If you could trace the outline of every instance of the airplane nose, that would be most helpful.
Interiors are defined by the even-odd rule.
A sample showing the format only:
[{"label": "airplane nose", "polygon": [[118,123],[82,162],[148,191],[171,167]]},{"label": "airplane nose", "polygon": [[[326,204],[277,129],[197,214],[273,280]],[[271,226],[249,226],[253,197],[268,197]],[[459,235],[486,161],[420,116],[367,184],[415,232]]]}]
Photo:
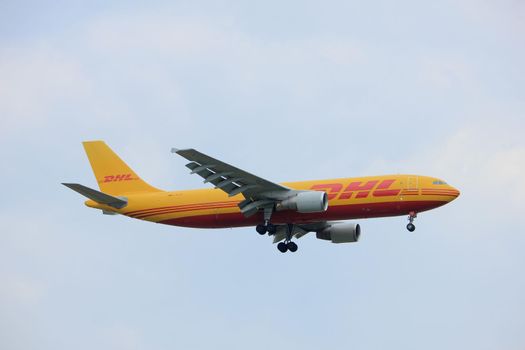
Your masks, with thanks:
[{"label": "airplane nose", "polygon": [[451,186],[452,193],[454,196],[453,200],[457,198],[458,196],[459,198],[460,192],[457,188]]}]

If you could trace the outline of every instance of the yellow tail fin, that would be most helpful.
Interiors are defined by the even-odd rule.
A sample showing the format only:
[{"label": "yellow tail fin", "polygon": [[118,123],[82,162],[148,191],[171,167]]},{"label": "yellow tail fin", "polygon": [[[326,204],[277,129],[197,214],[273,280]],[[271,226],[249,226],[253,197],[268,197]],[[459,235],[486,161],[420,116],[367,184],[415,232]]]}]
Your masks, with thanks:
[{"label": "yellow tail fin", "polygon": [[101,191],[108,194],[116,195],[120,195],[128,193],[145,192],[156,192],[160,190],[153,187],[145,182],[116,154],[102,141],[88,141],[83,143],[84,148],[98,183]]}]

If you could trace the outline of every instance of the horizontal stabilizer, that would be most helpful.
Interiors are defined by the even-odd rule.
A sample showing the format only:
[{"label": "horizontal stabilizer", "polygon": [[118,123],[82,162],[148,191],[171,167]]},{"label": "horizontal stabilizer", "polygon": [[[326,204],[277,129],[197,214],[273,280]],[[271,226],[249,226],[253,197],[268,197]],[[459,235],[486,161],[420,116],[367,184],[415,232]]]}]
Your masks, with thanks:
[{"label": "horizontal stabilizer", "polygon": [[65,186],[94,201],[100,204],[104,204],[113,207],[117,209],[121,209],[127,205],[127,200],[109,195],[79,184],[69,183],[61,183]]}]

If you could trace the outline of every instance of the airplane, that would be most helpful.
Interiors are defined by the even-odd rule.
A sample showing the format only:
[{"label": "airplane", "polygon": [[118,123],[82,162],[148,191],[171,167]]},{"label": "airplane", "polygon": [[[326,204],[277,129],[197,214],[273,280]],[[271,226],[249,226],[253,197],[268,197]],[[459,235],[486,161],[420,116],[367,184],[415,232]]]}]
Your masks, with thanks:
[{"label": "airplane", "polygon": [[75,183],[62,183],[68,187],[89,199],[84,203],[89,207],[99,209],[105,214],[112,215],[120,214],[133,218],[162,224],[196,228],[225,228],[253,226],[259,234],[272,236],[280,252],[296,252],[299,246],[291,239],[298,239],[311,232],[315,232],[317,238],[335,243],[350,243],[359,241],[361,233],[360,225],[341,221],[381,217],[408,216],[407,230],[411,232],[415,230],[414,220],[419,213],[445,205],[458,197],[461,192],[439,178],[416,175],[390,175],[293,182],[278,184],[257,176],[193,149],[172,149],[172,152],[188,160],[187,168],[194,174],[203,178],[206,184],[212,184],[214,188],[174,191],[164,191],[151,186],[143,180],[103,141],[86,141],[83,145],[98,184],[100,191]]}]

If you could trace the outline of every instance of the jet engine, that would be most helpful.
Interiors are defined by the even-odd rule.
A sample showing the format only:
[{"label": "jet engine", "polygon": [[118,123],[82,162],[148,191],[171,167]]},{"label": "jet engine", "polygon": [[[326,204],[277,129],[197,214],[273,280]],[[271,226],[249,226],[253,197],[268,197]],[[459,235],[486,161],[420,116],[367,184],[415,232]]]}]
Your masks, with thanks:
[{"label": "jet engine", "polygon": [[338,224],[335,224],[323,230],[316,233],[317,239],[330,240],[334,243],[341,243],[358,242],[360,235],[360,225],[352,223],[342,223]]},{"label": "jet engine", "polygon": [[328,201],[326,193],[321,191],[309,191],[305,192],[300,192],[293,196],[283,200],[276,205],[276,211],[289,210],[294,210],[300,213],[310,213],[323,212],[327,210],[328,206]]}]

